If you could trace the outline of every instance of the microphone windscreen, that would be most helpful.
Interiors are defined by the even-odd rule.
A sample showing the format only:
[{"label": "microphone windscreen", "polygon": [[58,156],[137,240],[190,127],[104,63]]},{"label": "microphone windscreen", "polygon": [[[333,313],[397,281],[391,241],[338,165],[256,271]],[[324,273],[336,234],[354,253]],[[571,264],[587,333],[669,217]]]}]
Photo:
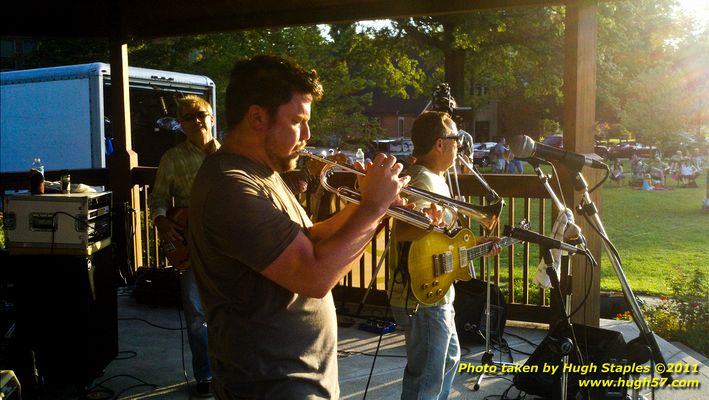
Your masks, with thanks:
[{"label": "microphone windscreen", "polygon": [[510,151],[518,158],[529,158],[533,156],[535,147],[535,142],[529,137],[525,135],[517,135],[511,139],[510,146]]}]

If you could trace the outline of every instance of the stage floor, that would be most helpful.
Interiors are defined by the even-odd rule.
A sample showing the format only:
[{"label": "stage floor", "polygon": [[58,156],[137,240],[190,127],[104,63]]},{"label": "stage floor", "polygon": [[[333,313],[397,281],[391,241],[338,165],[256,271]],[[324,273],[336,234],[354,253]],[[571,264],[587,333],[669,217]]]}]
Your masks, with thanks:
[{"label": "stage floor", "polygon": [[[120,288],[118,295],[119,356],[106,367],[105,375],[95,380],[109,390],[102,394],[99,389],[88,398],[159,399],[189,399],[194,382],[191,370],[190,354],[186,335],[181,335],[178,309],[173,307],[138,304],[129,289]],[[356,328],[364,319],[341,316],[341,322],[355,322],[352,327],[340,327],[338,343],[341,399],[363,399],[380,335]],[[374,366],[366,395],[367,399],[395,399],[400,397],[402,372],[406,364],[403,333],[399,330],[384,335]],[[661,349],[668,363],[684,363],[697,367],[698,373],[673,376],[677,379],[697,379],[701,386],[697,389],[664,389],[656,391],[654,399],[709,399],[709,366],[706,359],[698,360],[659,337]],[[462,373],[456,375],[451,399],[478,399],[503,395],[509,388],[508,397],[515,398],[519,391],[512,386],[513,373],[485,376],[478,391],[472,391],[478,373]],[[505,338],[511,348],[531,354],[547,335],[547,326],[508,322],[505,331]],[[601,328],[621,332],[626,342],[638,336],[635,323],[626,321],[602,320]],[[463,343],[462,363],[472,369],[480,365],[485,346]],[[514,362],[521,367],[529,356],[513,351]],[[368,315],[382,311],[365,308],[360,315]],[[645,388],[640,392],[649,399],[649,389]],[[70,399],[72,395],[65,392],[61,398]],[[510,362],[508,355],[502,355],[502,361]],[[500,360],[500,353],[495,351],[495,360]],[[165,330],[152,325],[176,329]],[[520,338],[528,339],[534,346]],[[652,379],[649,374],[641,377]],[[358,308],[353,304],[352,312]]]}]

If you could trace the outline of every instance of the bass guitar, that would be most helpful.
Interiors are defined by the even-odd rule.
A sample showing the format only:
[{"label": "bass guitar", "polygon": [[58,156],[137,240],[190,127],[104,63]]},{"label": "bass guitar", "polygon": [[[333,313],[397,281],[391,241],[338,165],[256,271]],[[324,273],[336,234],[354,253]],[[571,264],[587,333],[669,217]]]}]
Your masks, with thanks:
[{"label": "bass guitar", "polygon": [[[421,304],[428,305],[435,304],[443,298],[451,285],[457,280],[467,281],[473,278],[473,260],[482,257],[490,251],[495,242],[491,241],[476,246],[476,238],[469,229],[461,229],[453,238],[442,233],[432,232],[420,239],[412,242],[408,252],[408,268],[411,290],[414,296]],[[498,243],[501,248],[520,242],[520,240],[508,237],[502,237]]]},{"label": "bass guitar", "polygon": [[188,208],[184,207],[173,207],[167,210],[166,216],[169,220],[184,228],[180,233],[182,234],[183,240],[174,241],[166,239],[161,241],[166,257],[172,266],[179,270],[187,270],[191,268],[191,265],[189,257],[189,249],[186,241]]}]

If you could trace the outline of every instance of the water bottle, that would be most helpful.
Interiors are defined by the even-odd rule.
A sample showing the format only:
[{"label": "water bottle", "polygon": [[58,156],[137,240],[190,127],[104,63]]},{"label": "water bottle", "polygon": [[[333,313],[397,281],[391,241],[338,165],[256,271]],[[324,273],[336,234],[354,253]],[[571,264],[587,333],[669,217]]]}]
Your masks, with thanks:
[{"label": "water bottle", "polygon": [[363,166],[365,162],[365,158],[363,150],[360,148],[358,148],[355,155],[356,161],[359,161]]},{"label": "water bottle", "polygon": [[31,194],[44,194],[44,166],[40,158],[35,158],[33,162],[31,167],[30,182],[30,190]]}]

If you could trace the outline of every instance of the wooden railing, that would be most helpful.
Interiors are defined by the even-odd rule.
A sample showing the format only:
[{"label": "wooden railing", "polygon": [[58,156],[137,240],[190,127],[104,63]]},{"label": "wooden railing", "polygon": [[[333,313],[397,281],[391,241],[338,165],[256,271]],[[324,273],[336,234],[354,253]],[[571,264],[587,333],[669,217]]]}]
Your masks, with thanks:
[{"label": "wooden railing", "polygon": [[[484,278],[489,267],[492,282],[500,287],[508,304],[508,318],[522,321],[549,322],[548,292],[535,287],[531,282],[539,261],[537,245],[515,244],[503,250],[499,256],[475,261],[477,277]],[[547,234],[551,229],[553,218],[557,212],[553,210],[549,196],[537,177],[533,175],[484,175],[487,181],[505,201],[499,225],[515,225],[523,218],[529,221],[531,230]],[[386,248],[391,224],[384,226],[369,245],[356,267],[346,276],[334,291],[336,302],[362,303],[366,293],[366,304],[386,305],[389,276],[388,260],[383,261],[381,268],[377,272],[377,267]],[[134,234],[142,237],[141,257],[133,262],[133,267],[165,267],[166,260],[158,244],[156,231],[151,223],[147,201],[156,172],[155,167],[138,167],[133,169],[132,182],[140,188],[141,227]],[[106,186],[110,190],[107,168],[90,170],[71,170],[72,182]],[[462,175],[459,179],[461,192],[472,204],[482,204],[485,190],[472,175]],[[2,190],[27,188],[29,173],[2,173]],[[310,190],[302,195],[302,204],[307,208],[312,205],[315,191]],[[48,180],[59,180],[62,171],[48,171],[46,175]],[[474,221],[470,227],[474,232],[483,233]],[[502,227],[498,226],[491,234],[500,236]],[[343,205],[337,198],[333,209],[338,209]],[[334,176],[333,182],[340,180],[350,178]]]}]

